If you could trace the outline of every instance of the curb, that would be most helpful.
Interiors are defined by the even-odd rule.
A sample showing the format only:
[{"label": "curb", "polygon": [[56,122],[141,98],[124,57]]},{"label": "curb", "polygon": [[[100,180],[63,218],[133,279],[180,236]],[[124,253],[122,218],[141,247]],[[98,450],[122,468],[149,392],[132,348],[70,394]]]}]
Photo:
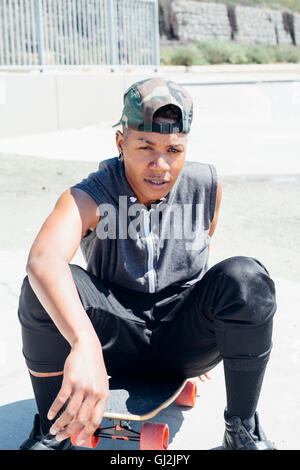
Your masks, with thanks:
[{"label": "curb", "polygon": [[[54,66],[44,67],[43,72],[49,74],[58,74],[56,73],[67,74],[81,73],[90,74],[129,74],[136,73],[134,74],[155,73],[176,73],[191,74],[195,73],[199,74],[238,73],[295,73],[300,74],[300,64],[290,63],[279,63],[277,64],[223,64],[191,66],[177,66],[173,65],[167,66],[133,66],[129,65],[123,66],[96,66],[56,67]],[[0,76],[9,73],[15,74],[16,73],[22,74],[26,73],[35,74],[40,74],[40,68],[24,67],[12,67],[0,67]]]},{"label": "curb", "polygon": [[275,73],[300,73],[300,64],[286,63],[282,63],[278,64],[249,64],[245,65],[231,64],[233,65],[227,64],[206,65],[194,66],[162,66],[158,67],[158,72],[164,72],[168,73],[172,72],[183,73],[247,73],[266,73],[270,72]]}]

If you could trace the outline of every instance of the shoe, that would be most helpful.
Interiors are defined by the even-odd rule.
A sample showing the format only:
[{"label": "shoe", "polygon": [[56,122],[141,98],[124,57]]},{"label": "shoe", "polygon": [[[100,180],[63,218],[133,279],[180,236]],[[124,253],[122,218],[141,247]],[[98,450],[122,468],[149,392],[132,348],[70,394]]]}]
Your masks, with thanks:
[{"label": "shoe", "polygon": [[49,433],[45,435],[42,434],[40,424],[40,419],[37,413],[34,418],[33,428],[28,439],[23,442],[18,450],[75,450],[75,448],[71,443],[70,439],[65,439],[64,441],[58,442],[53,435]]},{"label": "shoe", "polygon": [[272,442],[268,441],[259,423],[258,413],[255,411],[254,420],[255,426],[253,430],[248,431],[244,425],[240,417],[236,416],[228,417],[226,409],[224,415],[225,423],[225,431],[222,445],[224,450],[277,450]]}]

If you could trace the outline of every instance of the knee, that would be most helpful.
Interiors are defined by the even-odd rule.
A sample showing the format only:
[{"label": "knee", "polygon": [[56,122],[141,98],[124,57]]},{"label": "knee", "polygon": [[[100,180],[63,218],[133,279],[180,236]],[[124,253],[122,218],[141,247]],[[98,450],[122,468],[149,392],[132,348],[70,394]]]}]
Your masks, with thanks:
[{"label": "knee", "polygon": [[243,256],[236,256],[221,262],[222,266],[220,266],[226,286],[230,295],[238,301],[243,307],[243,311],[247,313],[249,319],[256,322],[260,322],[265,320],[274,314],[276,310],[276,304],[275,285],[264,265],[255,258]]},{"label": "knee", "polygon": [[270,277],[269,273],[263,264],[255,258],[243,256],[236,256],[227,259],[220,263],[221,270],[224,275],[238,286],[242,291],[244,287],[251,290],[254,285],[258,292],[271,287],[274,287],[274,283]]},{"label": "knee", "polygon": [[254,258],[245,256],[235,256],[230,258],[226,259],[219,264],[221,268],[223,273],[230,278],[239,282],[245,280],[250,280],[260,274],[263,274],[269,277],[269,273],[265,267],[261,262]]}]

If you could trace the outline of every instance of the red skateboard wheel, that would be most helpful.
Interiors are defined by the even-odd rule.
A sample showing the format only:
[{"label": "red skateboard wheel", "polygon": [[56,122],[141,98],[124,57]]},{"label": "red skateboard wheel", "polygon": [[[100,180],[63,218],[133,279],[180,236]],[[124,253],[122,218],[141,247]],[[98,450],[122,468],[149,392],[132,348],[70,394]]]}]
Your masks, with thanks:
[{"label": "red skateboard wheel", "polygon": [[140,450],[165,450],[168,448],[169,434],[169,429],[167,424],[152,423],[148,423],[148,422],[143,424],[140,435]]},{"label": "red skateboard wheel", "polygon": [[[84,442],[84,443],[80,445],[80,447],[91,448],[93,449],[96,448],[100,440],[100,437],[92,435]],[[76,447],[76,446],[79,447],[77,443],[76,442],[77,438],[81,431],[82,430],[79,430],[70,437],[70,438],[72,445]]]},{"label": "red skateboard wheel", "polygon": [[179,406],[186,406],[193,407],[195,404],[197,393],[197,384],[195,380],[190,380],[192,381],[188,381],[183,389],[176,399],[176,404]]}]

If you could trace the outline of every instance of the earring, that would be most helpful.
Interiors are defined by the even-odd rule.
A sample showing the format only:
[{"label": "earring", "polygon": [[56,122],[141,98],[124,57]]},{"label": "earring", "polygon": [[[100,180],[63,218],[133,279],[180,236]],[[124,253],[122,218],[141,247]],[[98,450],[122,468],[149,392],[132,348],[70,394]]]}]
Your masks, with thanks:
[{"label": "earring", "polygon": [[123,156],[123,152],[122,150],[119,154],[118,161],[122,161]]}]

